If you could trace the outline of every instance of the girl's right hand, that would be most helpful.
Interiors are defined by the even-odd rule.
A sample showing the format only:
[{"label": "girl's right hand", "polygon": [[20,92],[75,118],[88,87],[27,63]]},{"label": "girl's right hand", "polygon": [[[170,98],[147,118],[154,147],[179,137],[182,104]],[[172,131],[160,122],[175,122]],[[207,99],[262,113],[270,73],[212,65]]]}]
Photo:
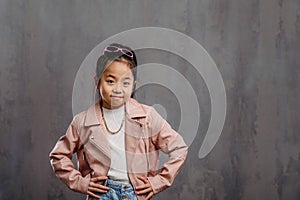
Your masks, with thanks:
[{"label": "girl's right hand", "polygon": [[98,183],[101,182],[103,183],[106,179],[107,181],[107,177],[105,176],[98,176],[100,177],[95,177],[90,179],[90,182],[88,188],[87,194],[93,197],[94,198],[98,198],[99,200],[100,196],[96,195],[96,193],[106,193],[109,189],[109,187],[102,185],[104,184]]}]

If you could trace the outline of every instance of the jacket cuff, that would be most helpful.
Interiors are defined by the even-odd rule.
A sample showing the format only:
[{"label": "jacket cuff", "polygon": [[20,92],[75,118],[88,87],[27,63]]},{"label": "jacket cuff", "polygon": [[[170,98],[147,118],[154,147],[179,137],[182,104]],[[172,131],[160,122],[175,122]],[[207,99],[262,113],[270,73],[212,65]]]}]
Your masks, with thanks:
[{"label": "jacket cuff", "polygon": [[159,174],[153,177],[147,177],[148,180],[151,186],[154,193],[155,194],[156,194],[162,191],[171,185],[171,184],[165,181],[164,180]]},{"label": "jacket cuff", "polygon": [[90,176],[82,177],[80,175],[79,180],[77,186],[76,191],[82,193],[87,194],[88,190],[88,188],[90,181]]}]

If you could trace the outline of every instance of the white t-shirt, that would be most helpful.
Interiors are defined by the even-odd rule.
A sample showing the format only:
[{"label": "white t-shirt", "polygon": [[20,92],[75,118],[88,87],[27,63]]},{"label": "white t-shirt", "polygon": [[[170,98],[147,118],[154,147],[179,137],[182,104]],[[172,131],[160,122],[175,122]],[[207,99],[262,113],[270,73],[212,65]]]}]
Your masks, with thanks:
[{"label": "white t-shirt", "polygon": [[[109,171],[107,176],[112,180],[122,183],[129,183],[129,178],[128,178],[126,161],[125,146],[125,121],[123,125],[123,126],[119,132],[115,134],[108,134],[108,138],[110,146],[111,154],[111,163]],[[114,132],[115,131],[119,130],[120,127],[124,118],[125,114],[124,106],[120,107],[121,108],[111,110],[103,108],[103,115],[104,117],[109,130]]]}]

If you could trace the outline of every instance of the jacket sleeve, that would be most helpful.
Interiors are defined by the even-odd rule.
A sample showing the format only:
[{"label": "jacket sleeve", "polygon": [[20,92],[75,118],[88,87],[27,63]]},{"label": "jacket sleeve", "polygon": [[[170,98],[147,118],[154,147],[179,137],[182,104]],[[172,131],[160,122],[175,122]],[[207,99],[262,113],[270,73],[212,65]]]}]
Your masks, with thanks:
[{"label": "jacket sleeve", "polygon": [[88,189],[90,178],[89,176],[83,177],[79,171],[75,168],[72,159],[73,153],[75,153],[78,147],[79,143],[79,137],[78,132],[76,127],[75,118],[74,118],[67,130],[66,134],[59,139],[53,149],[50,153],[49,158],[50,156],[50,162],[55,173],[57,177],[58,177],[72,190],[86,194]]},{"label": "jacket sleeve", "polygon": [[161,167],[160,173],[153,177],[148,177],[148,178],[155,195],[171,185],[182,166],[187,156],[188,148],[183,139],[176,131],[172,129],[170,125],[153,109],[151,111],[150,117],[151,135],[152,141],[156,146],[160,150],[165,153],[169,155],[169,160]]}]

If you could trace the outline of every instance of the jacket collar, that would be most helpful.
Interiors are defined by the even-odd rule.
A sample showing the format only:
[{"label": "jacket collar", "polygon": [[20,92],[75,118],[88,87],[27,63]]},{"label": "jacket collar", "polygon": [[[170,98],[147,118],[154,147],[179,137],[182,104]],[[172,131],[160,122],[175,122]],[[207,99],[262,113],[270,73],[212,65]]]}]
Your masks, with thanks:
[{"label": "jacket collar", "polygon": [[101,116],[102,116],[100,107],[100,103],[98,102],[96,103],[90,107],[88,109],[86,113],[86,116],[84,124],[86,126],[98,125],[103,124],[103,121]]},{"label": "jacket collar", "polygon": [[[84,125],[86,126],[99,125],[103,124],[102,114],[101,111],[100,107],[100,103],[99,101],[93,105],[87,110]],[[126,112],[127,114],[131,119],[138,118],[146,117],[146,113],[141,104],[139,103],[134,99],[130,98],[126,103]]]},{"label": "jacket collar", "polygon": [[126,111],[129,116],[131,119],[138,118],[146,117],[146,113],[144,109],[143,108],[142,104],[138,103],[135,99],[130,98],[129,101],[126,102]]}]

